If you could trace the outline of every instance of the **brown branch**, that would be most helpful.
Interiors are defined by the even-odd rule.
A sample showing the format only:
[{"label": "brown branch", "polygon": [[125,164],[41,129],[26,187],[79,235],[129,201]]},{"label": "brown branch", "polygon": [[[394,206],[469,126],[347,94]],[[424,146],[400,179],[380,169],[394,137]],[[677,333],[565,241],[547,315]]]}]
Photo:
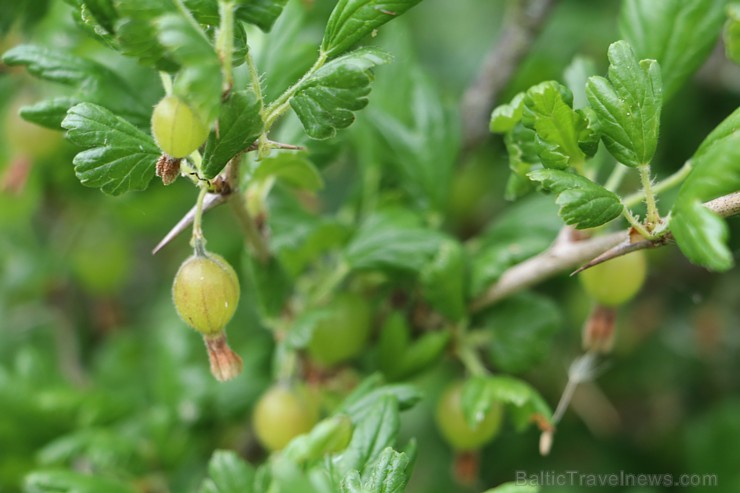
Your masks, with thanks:
[{"label": "brown branch", "polygon": [[[660,247],[670,242],[669,234],[652,241],[642,240],[635,242],[631,240],[627,230],[579,241],[573,241],[569,234],[562,233],[550,248],[539,254],[506,270],[499,279],[470,304],[470,310],[474,312],[484,309],[502,299],[554,276],[597,258],[602,261],[640,249]],[[705,206],[722,217],[729,217],[740,213],[740,191],[726,195],[705,203]],[[588,265],[596,265],[591,261]]]},{"label": "brown branch", "polygon": [[501,92],[516,72],[521,62],[529,52],[543,26],[556,0],[522,0],[517,2],[509,15],[502,32],[492,47],[482,64],[480,72],[463,97],[461,112],[464,139],[463,148],[467,150],[480,144],[490,133],[488,129],[491,112]]}]

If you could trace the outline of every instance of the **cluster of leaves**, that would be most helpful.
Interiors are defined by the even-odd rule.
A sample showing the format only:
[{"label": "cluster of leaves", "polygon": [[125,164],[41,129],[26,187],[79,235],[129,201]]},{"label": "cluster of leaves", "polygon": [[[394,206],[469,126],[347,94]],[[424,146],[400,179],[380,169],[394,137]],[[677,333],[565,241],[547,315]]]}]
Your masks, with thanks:
[{"label": "cluster of leaves", "polygon": [[[569,88],[554,81],[543,82],[515,96],[510,103],[499,107],[493,112],[490,125],[493,132],[504,134],[512,171],[508,192],[512,198],[525,193],[537,182],[542,190],[555,193],[560,215],[564,222],[580,229],[600,227],[624,214],[638,231],[652,240],[671,233],[686,256],[693,262],[713,270],[727,270],[734,264],[727,244],[727,227],[722,219],[704,206],[703,202],[737,190],[739,185],[737,162],[737,111],[730,115],[704,141],[687,164],[693,170],[681,187],[672,209],[664,220],[659,217],[651,187],[650,165],[658,145],[661,110],[664,104],[705,59],[720,33],[725,17],[726,2],[664,2],[658,9],[646,2],[631,1],[622,6],[620,29],[625,39],[611,45],[608,52],[609,66],[607,78],[589,74],[594,65],[579,61],[565,74]],[[648,215],[639,225],[625,202],[613,189],[617,185],[609,183],[610,189],[597,183],[599,160],[587,161],[596,155],[599,140],[619,164],[640,170]],[[731,38],[734,23],[729,21],[726,31]]]},{"label": "cluster of leaves", "polygon": [[[520,199],[469,244],[445,230],[452,172],[460,150],[458,119],[401,38],[386,41],[403,65],[376,47],[352,48],[420,1],[339,0],[323,22],[320,41],[300,44],[308,22],[303,6],[278,0],[216,2],[207,0],[110,1],[74,0],[77,26],[110,48],[164,75],[173,93],[185,99],[213,128],[202,150],[202,162],[191,162],[205,180],[214,178],[259,140],[259,156],[243,156],[242,192],[254,214],[267,222],[270,259],[245,258],[243,274],[250,285],[250,299],[264,324],[275,331],[274,373],[282,376],[304,352],[334,293],[345,287],[373,297],[379,312],[377,341],[362,363],[391,381],[407,380],[439,364],[450,351],[474,372],[465,355],[483,353],[488,364],[509,375],[478,374],[466,380],[461,401],[464,416],[472,428],[495,403],[504,403],[517,431],[538,424],[547,430],[552,413],[540,393],[518,376],[543,361],[562,322],[560,310],[550,298],[528,291],[480,312],[471,312],[470,303],[509,267],[546,249],[562,226],[547,197],[524,196],[536,186],[556,194],[561,220],[578,228],[597,228],[630,213],[631,204],[612,187],[599,185],[600,142],[622,165],[644,171],[655,157],[662,107],[706,58],[723,26],[726,2],[625,0],[619,22],[623,40],[610,46],[608,77],[596,76],[593,62],[576,61],[566,73],[567,86],[551,81],[536,84],[493,112],[490,130],[504,134],[512,172],[506,194]],[[330,411],[327,419],[255,468],[228,451],[214,453],[201,492],[402,492],[409,480],[417,452],[413,441],[399,449],[400,413],[422,399],[416,388],[405,384],[384,385],[379,377],[369,377]],[[22,109],[23,118],[48,128],[65,129],[68,140],[83,150],[74,157],[75,173],[83,184],[116,195],[149,187],[160,151],[148,132],[151,107],[126,78],[100,63],[59,50],[22,44],[3,55],[5,64],[25,66],[31,75],[72,88],[70,93]],[[231,401],[209,387],[174,349],[161,342],[156,373],[177,383],[151,393],[157,401],[169,398],[156,413],[125,407],[127,402],[80,394],[68,404],[70,409],[84,405],[94,417],[74,416],[59,428],[68,431],[79,418],[84,426],[49,443],[40,454],[42,466],[62,467],[92,456],[95,477],[65,470],[39,470],[26,478],[27,491],[132,491],[114,465],[144,449],[176,470],[189,467],[192,457],[168,455],[167,443],[189,443],[187,425],[204,424],[181,416],[191,404],[178,398],[195,394],[196,408],[219,407]],[[701,203],[740,187],[736,111],[710,134],[691,159],[691,170],[670,213],[659,223],[635,223],[655,238],[671,233],[688,259],[720,271],[732,266],[725,223]],[[362,186],[332,211],[317,213],[300,199],[336,184],[318,169],[341,160],[356,163]],[[737,60],[740,17],[734,9],[726,28],[728,55]],[[265,144],[268,133],[287,142],[305,144],[308,151],[274,152]],[[355,126],[355,112],[366,107],[376,65],[388,72],[373,87],[378,99]],[[111,364],[131,369],[131,381],[148,381],[123,355],[111,355]],[[255,391],[233,403],[233,415],[245,416]],[[233,38],[224,43],[225,8],[233,8]],[[18,404],[19,412],[43,410],[43,401]],[[12,378],[0,374],[0,389],[13,396]],[[506,485],[495,491],[534,492],[537,487]],[[128,464],[128,475],[146,475],[146,464]],[[100,387],[122,385],[102,374]],[[291,108],[295,115],[272,127]],[[258,76],[250,62],[266,73]]]}]

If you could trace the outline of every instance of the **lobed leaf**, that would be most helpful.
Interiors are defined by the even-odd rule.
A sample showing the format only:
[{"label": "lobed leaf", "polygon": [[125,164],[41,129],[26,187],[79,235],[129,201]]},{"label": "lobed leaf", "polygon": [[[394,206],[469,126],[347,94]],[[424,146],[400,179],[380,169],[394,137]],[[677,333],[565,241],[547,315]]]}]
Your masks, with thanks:
[{"label": "lobed leaf", "polygon": [[547,169],[539,169],[529,173],[528,177],[533,181],[540,182],[545,190],[550,190],[557,194],[556,202],[560,207],[559,214],[566,224],[572,225],[578,229],[598,227],[618,217],[622,212],[624,207],[617,195],[582,176],[559,170]]},{"label": "lobed leaf", "polygon": [[562,325],[561,313],[557,306],[548,298],[529,293],[524,293],[503,300],[485,313],[482,323],[490,337],[487,350],[492,361],[500,369],[509,373],[519,373],[527,370],[544,359],[551,347],[552,337]]},{"label": "lobed leaf", "polygon": [[68,109],[82,102],[76,98],[60,97],[47,100],[41,101],[33,105],[21,107],[19,114],[25,120],[50,129],[56,130],[60,130],[62,122],[66,116]]},{"label": "lobed leaf", "polygon": [[263,32],[269,32],[273,25],[280,15],[288,0],[237,0],[237,7],[235,13],[236,18],[240,20],[258,26]]},{"label": "lobed leaf", "polygon": [[[547,81],[534,86],[525,93],[522,115],[522,124],[536,132],[535,146],[537,154],[545,167],[560,169],[565,169],[569,167],[582,168],[586,158],[595,154],[598,137],[583,114],[572,109],[572,95],[568,89],[554,81]],[[584,150],[588,149],[588,155]]]},{"label": "lobed leaf", "polygon": [[335,470],[341,478],[352,470],[363,472],[367,465],[376,460],[386,447],[391,447],[395,444],[400,427],[400,419],[398,403],[394,396],[387,394],[381,396],[370,404],[367,412],[356,422],[355,429],[348,447],[334,462]]},{"label": "lobed leaf", "polygon": [[394,208],[377,211],[365,220],[348,246],[345,253],[348,262],[353,269],[372,269],[418,273],[436,254],[444,237],[440,232],[422,227],[419,217],[407,210]]},{"label": "lobed leaf", "polygon": [[232,91],[227,100],[223,102],[217,122],[217,132],[211,132],[206,143],[203,158],[202,169],[206,178],[211,179],[220,173],[230,159],[250,146],[259,136],[262,132],[264,127],[260,114],[261,108],[261,102],[250,89],[240,91]]},{"label": "lobed leaf", "polygon": [[465,251],[460,243],[452,239],[447,239],[442,241],[436,254],[429,264],[423,267],[420,277],[422,286],[422,292],[426,301],[449,320],[455,322],[464,317],[466,313],[467,285],[467,259]]},{"label": "lobed leaf", "polygon": [[331,61],[318,70],[313,75],[303,82],[297,92],[290,100],[290,104],[300,120],[309,136],[316,139],[325,139],[333,137],[338,129],[346,128],[354,122],[355,117],[353,112],[364,108],[368,101],[366,97],[370,91],[371,74],[370,69],[377,65],[391,62],[390,56],[376,49],[364,48],[347,54]]},{"label": "lobed leaf", "polygon": [[463,386],[461,397],[461,405],[466,421],[474,426],[483,419],[493,403],[498,402],[507,405],[508,411],[513,417],[517,429],[522,430],[534,421],[540,419],[548,421],[551,419],[551,411],[539,393],[526,382],[509,376],[476,376],[468,379]]},{"label": "lobed leaf", "polygon": [[[3,56],[3,62],[10,66],[19,65],[25,66],[29,73],[39,78],[68,86],[74,88],[73,97],[68,100],[70,104],[77,99],[103,106],[143,126],[148,123],[151,110],[141,103],[140,99],[120,76],[101,64],[62,51],[31,45],[19,45],[6,52]],[[57,109],[61,109],[62,99],[57,99],[56,104]]]},{"label": "lobed leaf", "polygon": [[733,266],[732,254],[727,246],[728,229],[724,220],[704,206],[702,202],[740,189],[740,133],[737,128],[740,110],[736,110],[707,137],[692,158],[692,171],[680,188],[677,200],[671,216],[670,229],[684,255],[695,263],[717,271],[727,270]]},{"label": "lobed leaf", "polygon": [[253,467],[241,459],[234,451],[216,450],[213,454],[208,465],[208,471],[210,479],[208,489],[209,493],[252,493],[254,490],[254,482],[255,472]]},{"label": "lobed leaf", "polygon": [[603,142],[611,154],[623,164],[633,167],[649,164],[654,155],[658,140],[662,99],[661,69],[654,60],[638,60],[628,43],[624,41],[618,41],[610,46],[608,52],[609,61],[608,80],[599,76],[589,77],[586,90],[588,100],[599,121]]},{"label": "lobed leaf", "polygon": [[382,452],[378,458],[365,468],[362,477],[363,491],[369,493],[403,493],[408,482],[407,473],[410,463],[410,459],[405,453],[396,451],[387,446]]},{"label": "lobed leaf", "polygon": [[709,55],[716,44],[724,19],[725,8],[729,0],[662,0],[657,2],[653,0],[624,0],[619,19],[620,32],[633,48],[640,59],[654,59],[660,64],[663,82],[664,98],[669,99],[702,64]]},{"label": "lobed leaf", "polygon": [[222,87],[221,65],[218,56],[203,31],[186,18],[178,13],[171,13],[157,18],[155,22],[158,40],[181,66],[173,85],[173,93],[188,103],[204,121],[210,123],[217,117],[221,103]]},{"label": "lobed leaf", "polygon": [[61,126],[67,130],[67,138],[73,143],[86,149],[76,155],[73,161],[76,175],[83,185],[101,188],[101,190],[112,195],[118,195],[127,191],[146,189],[155,173],[155,164],[160,155],[159,150],[152,138],[125,120],[115,115],[103,107],[88,103],[81,103],[71,108]]},{"label": "lobed leaf", "polygon": [[331,58],[344,53],[363,38],[384,24],[404,13],[422,0],[339,0],[333,10],[327,23],[321,46],[322,51]]}]

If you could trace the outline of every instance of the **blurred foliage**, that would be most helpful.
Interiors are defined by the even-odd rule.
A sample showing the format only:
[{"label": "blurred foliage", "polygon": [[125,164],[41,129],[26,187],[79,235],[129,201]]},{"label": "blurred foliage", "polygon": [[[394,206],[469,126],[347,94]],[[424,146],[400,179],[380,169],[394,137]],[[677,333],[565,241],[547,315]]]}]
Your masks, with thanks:
[{"label": "blurred foliage", "polygon": [[[254,473],[236,455],[256,465],[266,459],[249,423],[253,406],[274,379],[275,341],[259,317],[277,312],[290,280],[310,270],[309,263],[320,257],[321,269],[303,282],[313,285],[338,265],[352,271],[352,286],[373,296],[379,321],[400,323],[427,315],[425,299],[444,307],[433,315],[456,322],[462,302],[499,277],[505,268],[547,247],[560,226],[551,201],[529,196],[513,207],[503,200],[508,173],[503,141],[493,136],[480,148],[460,159],[457,104],[503,25],[504,2],[427,0],[381,30],[376,43],[394,56],[394,63],[376,68],[369,106],[357,114],[357,124],[326,141],[307,141],[296,118],[290,116],[274,132],[274,139],[308,146],[308,163],[264,161],[287,175],[269,199],[272,248],[281,261],[256,276],[230,212],[222,207],[207,214],[204,226],[210,249],[224,255],[240,274],[244,291],[229,331],[231,346],[243,356],[245,369],[239,378],[221,385],[212,380],[200,339],[177,318],[170,299],[170,281],[190,249],[184,234],[154,257],[150,250],[194,203],[194,189],[182,179],[166,189],[155,181],[146,192],[111,197],[79,184],[71,163],[76,150],[56,132],[31,126],[16,116],[19,106],[68,94],[52,83],[32,79],[22,68],[0,65],[0,418],[0,492],[75,491],[195,492],[207,476],[204,491],[242,491],[223,489],[232,473],[242,478]],[[399,467],[416,457],[408,492],[440,493],[480,491],[514,479],[517,471],[636,472],[718,474],[718,492],[738,492],[740,432],[740,282],[736,270],[714,275],[689,264],[677,249],[670,247],[649,253],[650,275],[641,296],[620,310],[615,354],[596,382],[581,387],[559,428],[551,455],[539,456],[535,428],[519,434],[510,416],[498,438],[480,451],[480,477],[470,486],[456,482],[453,454],[433,424],[435,403],[445,386],[464,372],[431,333],[413,334],[414,342],[389,340],[376,322],[367,353],[320,381],[325,415],[370,371],[380,366],[388,378],[413,383],[424,398],[399,416],[396,397],[370,395],[399,420],[400,445],[415,437],[417,453],[384,452],[380,458]],[[494,335],[488,340],[493,368],[516,373],[554,406],[565,384],[567,363],[580,352],[580,327],[591,305],[577,281],[562,275],[481,315],[475,323]],[[152,107],[163,93],[155,71],[107,48],[78,28],[69,1],[0,0],[0,52],[26,41],[97,61],[134,87],[139,109]],[[607,46],[618,38],[619,1],[562,0],[499,103],[545,79],[564,81],[563,71],[577,54],[590,57],[604,74]],[[663,177],[679,168],[713,127],[740,104],[739,70],[718,51],[698,73],[676,92],[664,108],[654,170]],[[309,67],[334,1],[291,1],[273,26],[274,39],[254,29],[247,33],[270,100],[278,95]],[[291,168],[310,177],[315,196],[290,189]],[[417,353],[404,366],[383,356],[384,346]],[[372,487],[377,462],[347,487]],[[740,222],[731,220],[730,250],[740,253]],[[271,464],[288,481],[296,466],[287,462]],[[344,246],[348,267],[325,252]],[[440,285],[451,277],[470,280],[474,293],[463,293],[463,281]],[[380,265],[393,272],[394,285],[372,270]],[[458,246],[472,238],[472,260]],[[507,330],[523,317],[527,331]],[[571,485],[542,491],[587,491]],[[379,253],[377,246],[391,242],[399,248]],[[105,482],[87,484],[87,473],[94,473]],[[360,404],[349,413],[361,423]],[[303,454],[326,452],[308,447]],[[521,354],[506,349],[526,346]]]}]

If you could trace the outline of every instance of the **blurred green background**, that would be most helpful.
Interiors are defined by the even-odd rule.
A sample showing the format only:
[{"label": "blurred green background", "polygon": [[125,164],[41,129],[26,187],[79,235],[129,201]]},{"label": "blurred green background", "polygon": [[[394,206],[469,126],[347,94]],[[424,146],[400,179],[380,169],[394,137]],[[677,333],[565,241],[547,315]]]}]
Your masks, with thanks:
[{"label": "blurred green background", "polygon": [[[229,331],[232,347],[244,357],[245,370],[237,380],[218,385],[211,378],[200,338],[179,321],[170,301],[170,284],[180,262],[190,253],[185,234],[154,257],[150,250],[194,203],[195,189],[183,179],[166,189],[155,181],[147,191],[113,198],[79,185],[70,163],[76,151],[59,134],[30,127],[16,117],[18,106],[60,93],[60,87],[33,80],[22,70],[0,65],[0,371],[0,493],[20,491],[22,477],[35,468],[72,468],[129,480],[143,492],[193,492],[203,477],[208,458],[216,448],[229,448],[256,462],[265,457],[255,441],[248,420],[255,400],[271,380],[272,341],[252,310],[248,285]],[[515,478],[516,471],[577,471],[585,473],[717,473],[720,485],[710,491],[740,492],[740,280],[737,269],[717,276],[689,264],[673,246],[649,253],[651,274],[640,298],[620,310],[618,344],[595,384],[581,388],[558,430],[550,457],[539,457],[536,431],[518,435],[510,425],[481,453],[481,481],[468,488],[454,483],[451,453],[432,423],[435,398],[450,379],[461,375],[461,369],[450,360],[414,379],[428,397],[403,417],[403,436],[417,436],[420,452],[409,491],[431,493],[478,491]],[[425,0],[404,18],[384,28],[379,40],[397,57],[397,67],[380,67],[368,111],[358,113],[359,122],[389,92],[407,60],[416,59],[446,102],[455,107],[501,28],[507,2],[475,0]],[[541,36],[499,103],[542,79],[557,79],[576,54],[591,56],[604,72],[606,47],[619,36],[616,23],[619,1],[565,0],[558,4]],[[740,103],[740,71],[721,60],[721,52],[665,107],[656,172],[663,177],[680,167],[706,134]],[[86,38],[73,24],[69,6],[62,1],[22,2],[2,1],[0,13],[12,3],[27,6],[26,15],[0,41],[0,52],[24,41],[53,46],[98,60],[125,77],[147,103],[154,104],[162,94],[156,74]],[[477,234],[508,205],[502,198],[508,170],[501,139],[491,136],[484,145],[461,160],[455,172],[445,226],[463,239]],[[554,408],[565,383],[568,363],[580,353],[580,326],[590,306],[576,280],[562,276],[537,288],[555,298],[566,314],[566,329],[559,333],[546,361],[522,376],[540,390]],[[205,217],[209,248],[224,255],[239,271],[244,247],[229,211],[216,209]],[[324,164],[328,185],[318,201],[329,209],[355,186],[351,164],[328,153]],[[320,25],[334,2],[317,1],[314,40],[320,39]],[[733,252],[740,252],[740,220],[730,220]],[[582,491],[576,486],[543,491]]]}]

